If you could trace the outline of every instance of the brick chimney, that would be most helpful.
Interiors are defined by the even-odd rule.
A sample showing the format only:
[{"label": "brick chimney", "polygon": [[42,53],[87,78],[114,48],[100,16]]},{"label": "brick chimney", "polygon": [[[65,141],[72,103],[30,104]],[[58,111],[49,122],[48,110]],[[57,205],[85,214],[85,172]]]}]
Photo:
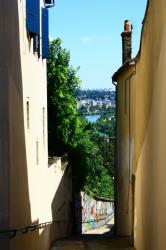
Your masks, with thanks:
[{"label": "brick chimney", "polygon": [[132,26],[129,21],[130,20],[125,20],[124,25],[124,30],[121,35],[122,37],[122,64],[123,64],[129,60],[131,59],[132,49]]}]

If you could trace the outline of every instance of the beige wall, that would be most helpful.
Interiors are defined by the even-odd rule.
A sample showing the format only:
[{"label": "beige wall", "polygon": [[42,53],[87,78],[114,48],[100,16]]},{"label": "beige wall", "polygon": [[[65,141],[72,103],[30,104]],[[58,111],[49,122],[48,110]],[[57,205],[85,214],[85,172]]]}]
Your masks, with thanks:
[{"label": "beige wall", "polygon": [[[44,222],[48,222],[54,220],[56,222],[41,229],[25,234],[18,233],[17,237],[10,241],[11,246],[10,250],[19,250],[23,249],[27,250],[31,249],[38,250],[48,250],[52,244],[54,240],[66,237],[71,235],[72,229],[71,205],[72,199],[71,173],[71,169],[68,167],[67,162],[63,163],[61,162],[61,158],[57,161],[50,166],[49,166],[47,175],[43,179],[39,178],[38,181],[43,181],[41,191],[39,195],[43,197],[38,205],[41,206],[35,219],[31,219],[26,223],[36,224]],[[26,214],[21,211],[21,206],[20,209],[17,205],[16,209],[22,213],[25,219]],[[33,204],[31,201],[30,205],[31,209],[30,210],[32,215],[33,209]],[[48,178],[48,182],[46,178]],[[15,210],[13,207],[13,211]]]},{"label": "beige wall", "polygon": [[166,201],[165,196],[166,184],[165,180],[166,172],[165,164],[166,160],[166,152],[165,154],[166,144],[165,136],[166,132],[166,120],[165,116],[166,108],[166,101],[165,96],[166,86],[165,82],[166,76],[166,21],[166,4],[164,0],[151,0],[149,3],[149,7],[144,25],[140,58],[137,64],[136,85],[136,123],[137,125],[136,130],[138,131],[136,139],[136,183],[135,228],[135,239],[136,247],[141,250],[148,249],[155,250],[166,249],[165,233],[166,229],[166,220],[165,216],[166,210]]},{"label": "beige wall", "polygon": [[117,156],[116,186],[117,190],[116,205],[116,231],[117,235],[131,236],[132,232],[132,184],[131,186],[132,180],[132,169],[131,154],[133,149],[131,148],[133,139],[132,136],[132,120],[130,119],[132,110],[132,107],[130,99],[132,95],[133,89],[133,80],[132,76],[135,71],[135,65],[130,65],[129,69],[125,70],[118,80],[117,91],[117,122],[118,126],[117,133],[117,143],[118,147]]},{"label": "beige wall", "polygon": [[[1,2],[0,15],[0,52],[1,56],[0,65],[0,184],[0,224],[1,230],[10,227],[10,204],[11,202],[9,197],[10,189],[10,179],[11,171],[17,171],[19,167],[21,170],[20,175],[24,178],[25,176],[24,185],[24,191],[20,187],[18,193],[15,195],[22,197],[23,210],[27,210],[25,220],[28,220],[29,216],[29,206],[28,193],[26,187],[26,179],[27,175],[25,151],[25,142],[23,124],[22,90],[21,66],[19,36],[18,10],[16,1],[10,1],[9,0]],[[9,240],[1,238],[0,243],[0,248],[8,250],[9,248]],[[11,166],[12,160],[15,161],[15,168]],[[18,187],[22,182],[22,178],[18,180]],[[10,119],[13,115],[13,111],[15,114],[15,119],[11,120]],[[11,147],[14,140],[17,147]],[[19,153],[22,157],[18,158],[15,154]],[[11,126],[13,129],[13,134],[11,131]],[[12,97],[10,94],[12,89]],[[21,213],[18,217],[22,217]],[[26,197],[26,202],[24,199]]]},{"label": "beige wall", "polygon": [[[46,69],[46,61],[33,54],[32,40],[28,40],[26,29],[25,0],[7,0],[1,3],[0,14],[0,52],[1,56],[0,65],[0,226],[1,230],[11,228],[16,228],[25,225],[36,223],[48,222],[55,219],[64,221],[54,226],[48,226],[44,229],[39,230],[26,234],[18,234],[14,239],[0,239],[0,249],[9,250],[47,250],[54,239],[68,235],[71,231],[71,222],[69,221],[71,209],[70,205],[71,201],[71,170],[65,167],[63,169],[60,158],[57,163],[48,168],[47,135],[47,92]],[[29,102],[29,129],[27,125],[27,101]],[[43,117],[43,107],[46,111]],[[37,151],[37,146],[36,142],[38,142],[38,154]]]},{"label": "beige wall", "polygon": [[[135,245],[137,250],[162,250],[166,249],[165,233],[166,229],[166,201],[165,197],[166,183],[165,179],[166,173],[166,169],[165,165],[166,159],[166,142],[165,138],[166,132],[166,100],[165,96],[166,90],[166,85],[165,81],[166,77],[166,24],[166,12],[165,10],[166,4],[164,0],[149,0],[149,6],[146,17],[144,21],[141,43],[140,55],[136,59],[136,74],[132,78],[132,83],[133,89],[131,92],[130,100],[132,109],[131,114],[131,130],[130,145],[131,149],[130,160],[132,163],[132,173],[136,179],[135,185],[134,206],[134,233]],[[119,128],[124,137],[124,128],[126,123],[123,124],[124,120],[119,119]],[[119,158],[122,164],[127,158],[126,152],[120,152]],[[123,78],[125,73],[124,72],[119,76],[118,85],[124,82]],[[122,95],[123,91],[119,86],[118,95]],[[122,111],[123,101],[121,98],[120,115]],[[121,139],[120,146],[124,147]]]}]

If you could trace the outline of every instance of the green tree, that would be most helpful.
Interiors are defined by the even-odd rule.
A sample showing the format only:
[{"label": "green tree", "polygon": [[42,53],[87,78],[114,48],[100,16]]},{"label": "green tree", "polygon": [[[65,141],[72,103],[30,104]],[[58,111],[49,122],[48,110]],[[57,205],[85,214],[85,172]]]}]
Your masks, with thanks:
[{"label": "green tree", "polygon": [[99,196],[113,198],[113,187],[111,189],[112,179],[106,167],[105,167],[103,155],[96,139],[96,142],[92,135],[94,127],[84,118],[79,116],[77,110],[77,103],[76,94],[80,87],[80,80],[77,76],[78,67],[77,70],[70,66],[70,52],[67,50],[62,48],[62,42],[59,38],[50,42],[50,58],[47,65],[48,79],[48,140],[49,154],[52,155],[61,156],[65,153],[68,153],[69,163],[72,167],[74,189],[78,191],[83,190],[89,190]]},{"label": "green tree", "polygon": [[80,88],[80,80],[77,76],[78,67],[77,70],[70,66],[70,52],[62,48],[62,40],[58,38],[50,42],[50,58],[47,64],[48,88],[48,145],[49,153],[59,156],[69,151],[71,146],[72,148],[76,142],[76,138],[78,131],[79,133],[80,122],[77,116],[77,100],[75,96],[76,91]]},{"label": "green tree", "polygon": [[103,163],[104,163],[104,160],[98,146],[95,142],[92,141],[91,136],[91,130],[85,130],[81,139],[81,136],[80,138],[77,145],[73,150],[70,155],[70,160],[72,164],[73,170],[73,179],[74,189],[78,191],[81,190],[87,190],[92,192],[96,195],[109,198],[113,198],[113,187],[112,178],[108,171],[105,167]]}]

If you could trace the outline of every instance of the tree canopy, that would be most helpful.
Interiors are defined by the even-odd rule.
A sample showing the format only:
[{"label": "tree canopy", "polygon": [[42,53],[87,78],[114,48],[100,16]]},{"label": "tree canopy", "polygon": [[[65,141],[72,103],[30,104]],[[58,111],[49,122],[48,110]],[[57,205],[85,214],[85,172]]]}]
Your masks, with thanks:
[{"label": "tree canopy", "polygon": [[48,145],[50,154],[54,154],[59,156],[69,151],[71,146],[75,145],[76,137],[80,127],[79,119],[77,117],[77,110],[76,106],[77,104],[77,100],[75,96],[75,92],[79,89],[80,85],[80,80],[76,74],[78,70],[73,68],[70,64],[70,52],[65,49],[61,47],[62,41],[58,38],[50,42],[50,58],[47,65],[48,71],[48,134]]},{"label": "tree canopy", "polygon": [[[111,145],[106,145],[104,139],[99,134],[101,133],[103,126],[106,126],[101,120],[96,127],[89,123],[84,117],[80,116],[77,110],[77,99],[76,94],[80,88],[81,81],[77,75],[77,72],[79,68],[75,69],[70,65],[70,52],[67,50],[62,48],[62,40],[58,38],[50,42],[50,58],[47,65],[48,77],[48,145],[49,155],[60,156],[67,153],[68,155],[69,163],[72,167],[73,179],[73,184],[74,190],[80,191],[81,190],[89,190],[95,194],[102,197],[113,198],[113,180],[112,182],[113,172],[109,165],[112,160],[112,155],[108,154],[110,157],[110,162],[108,157],[106,158],[105,150],[111,149]],[[108,132],[110,129],[107,125]]]}]

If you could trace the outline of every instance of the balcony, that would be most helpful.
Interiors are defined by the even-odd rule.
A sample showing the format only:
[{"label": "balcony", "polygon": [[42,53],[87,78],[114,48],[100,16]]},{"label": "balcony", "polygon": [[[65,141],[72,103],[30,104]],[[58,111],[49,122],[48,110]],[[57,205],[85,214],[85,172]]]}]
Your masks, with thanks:
[{"label": "balcony", "polygon": [[45,0],[45,6],[46,8],[50,8],[54,6],[55,4],[55,0]]}]

